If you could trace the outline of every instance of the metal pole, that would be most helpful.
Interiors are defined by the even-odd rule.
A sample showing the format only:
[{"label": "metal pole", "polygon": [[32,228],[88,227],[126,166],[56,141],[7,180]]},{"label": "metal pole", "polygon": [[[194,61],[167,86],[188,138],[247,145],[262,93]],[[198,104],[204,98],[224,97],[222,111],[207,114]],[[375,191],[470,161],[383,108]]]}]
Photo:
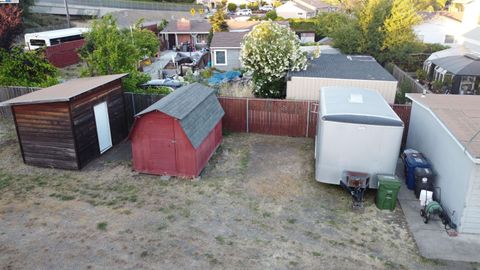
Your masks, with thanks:
[{"label": "metal pole", "polygon": [[249,133],[249,98],[247,98],[246,101],[246,132]]},{"label": "metal pole", "polygon": [[306,137],[308,137],[309,133],[309,129],[310,113],[310,101],[308,101],[307,104],[307,115],[306,130]]},{"label": "metal pole", "polygon": [[69,10],[67,0],[64,0],[64,2],[66,13],[67,25],[69,29],[71,27],[70,18]]}]

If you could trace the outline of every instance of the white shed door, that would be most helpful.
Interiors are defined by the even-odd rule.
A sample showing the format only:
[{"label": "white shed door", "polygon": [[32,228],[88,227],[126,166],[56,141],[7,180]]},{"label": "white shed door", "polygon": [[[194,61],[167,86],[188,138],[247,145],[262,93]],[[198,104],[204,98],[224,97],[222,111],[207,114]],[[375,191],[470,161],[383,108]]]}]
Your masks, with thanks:
[{"label": "white shed door", "polygon": [[107,104],[108,103],[104,102],[94,106],[94,112],[96,124],[97,134],[98,139],[99,143],[99,147],[100,153],[103,153],[112,147],[112,141],[109,121],[108,108]]}]

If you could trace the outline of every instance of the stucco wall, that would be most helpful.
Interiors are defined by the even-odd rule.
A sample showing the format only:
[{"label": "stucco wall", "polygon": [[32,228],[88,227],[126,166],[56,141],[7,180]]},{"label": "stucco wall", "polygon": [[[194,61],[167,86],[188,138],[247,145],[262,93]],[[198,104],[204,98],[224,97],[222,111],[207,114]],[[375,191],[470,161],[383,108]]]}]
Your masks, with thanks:
[{"label": "stucco wall", "polygon": [[300,77],[292,77],[287,83],[287,99],[306,100],[318,100],[321,87],[328,86],[342,86],[357,87],[375,90],[379,92],[386,100],[390,104],[394,103],[397,86],[397,81],[384,81],[362,80],[354,80],[338,79],[322,78]]},{"label": "stucco wall", "polygon": [[[212,49],[212,66],[220,70],[228,71],[231,70],[241,68],[240,55],[240,49],[230,49],[214,48],[216,49]],[[227,65],[216,65],[214,62],[214,51],[216,51],[217,50],[226,50],[227,52],[227,57],[226,55],[227,61]]]},{"label": "stucco wall", "polygon": [[467,219],[464,215],[465,209],[467,192],[474,169],[474,165],[467,155],[443,126],[433,115],[430,111],[415,103],[413,103],[407,141],[407,147],[415,149],[423,153],[433,166],[433,170],[435,174],[435,186],[440,188],[441,194],[441,202],[449,211],[450,215],[454,212],[452,219],[459,227],[459,232],[465,232],[466,228],[470,232],[480,233],[480,224],[474,227],[467,225]]}]

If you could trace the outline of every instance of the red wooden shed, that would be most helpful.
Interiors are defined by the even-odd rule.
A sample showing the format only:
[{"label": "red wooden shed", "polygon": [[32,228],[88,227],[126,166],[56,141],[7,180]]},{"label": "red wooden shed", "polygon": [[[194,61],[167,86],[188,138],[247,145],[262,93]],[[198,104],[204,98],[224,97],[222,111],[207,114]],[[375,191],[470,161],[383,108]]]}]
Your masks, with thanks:
[{"label": "red wooden shed", "polygon": [[216,96],[214,90],[198,83],[181,87],[136,115],[134,124],[130,134],[132,145],[133,166],[135,170],[143,173],[184,177],[195,177],[199,175],[221,142],[222,136],[222,129],[221,122],[224,112]]}]

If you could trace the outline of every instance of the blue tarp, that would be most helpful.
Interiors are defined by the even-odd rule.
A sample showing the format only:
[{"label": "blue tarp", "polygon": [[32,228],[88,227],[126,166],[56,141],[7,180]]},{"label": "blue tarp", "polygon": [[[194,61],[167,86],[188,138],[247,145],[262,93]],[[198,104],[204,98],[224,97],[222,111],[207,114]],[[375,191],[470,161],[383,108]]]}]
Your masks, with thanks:
[{"label": "blue tarp", "polygon": [[212,76],[208,81],[208,84],[211,85],[216,85],[234,80],[236,78],[240,77],[241,75],[242,74],[238,71],[227,71],[229,72],[221,73],[215,72]]}]

